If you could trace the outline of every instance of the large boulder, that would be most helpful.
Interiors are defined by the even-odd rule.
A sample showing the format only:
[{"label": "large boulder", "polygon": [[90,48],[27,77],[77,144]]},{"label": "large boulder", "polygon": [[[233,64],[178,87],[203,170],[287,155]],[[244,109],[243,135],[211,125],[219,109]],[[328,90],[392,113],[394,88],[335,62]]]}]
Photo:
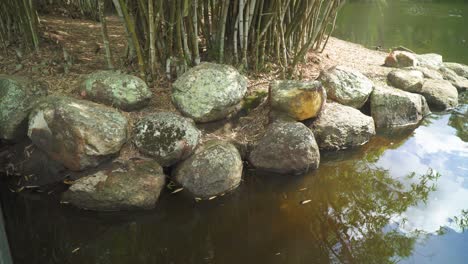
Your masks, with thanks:
[{"label": "large boulder", "polygon": [[424,76],[421,71],[413,70],[408,70],[398,69],[390,72],[387,76],[388,82],[393,86],[409,92],[418,92],[421,90],[424,80]]},{"label": "large boulder", "polygon": [[456,72],[449,68],[445,67],[441,67],[439,70],[443,76],[444,79],[448,81],[454,86],[456,87],[458,91],[466,91],[468,88],[468,79],[465,78],[458,75]]},{"label": "large boulder", "polygon": [[373,89],[373,82],[358,71],[342,66],[338,66],[327,71],[322,72],[320,78],[326,90],[328,97],[336,102],[356,108],[361,108],[367,100]]},{"label": "large boulder", "polygon": [[172,92],[172,99],[177,108],[185,115],[193,119],[197,122],[207,122],[220,120],[237,111],[240,103],[247,91],[247,79],[231,66],[211,63],[203,63],[186,72],[174,82]]},{"label": "large boulder", "polygon": [[377,128],[388,128],[411,127],[417,125],[424,117],[430,113],[428,106],[424,97],[418,94],[414,94],[390,87],[375,87],[370,99],[371,113]]},{"label": "large boulder", "polygon": [[156,161],[144,161],[138,160],[136,161],[114,162],[111,167],[76,180],[63,195],[62,200],[84,209],[103,211],[131,210],[136,209],[150,209],[155,207],[157,201],[161,191],[165,185],[165,176],[161,167]]},{"label": "large boulder", "polygon": [[18,140],[23,137],[26,137],[27,127],[27,118],[30,111],[40,97],[47,95],[47,86],[45,83],[34,81],[28,78],[15,76],[1,75],[0,73],[0,138],[8,140]]},{"label": "large boulder", "polygon": [[410,70],[414,70],[419,71],[423,73],[424,78],[431,79],[443,80],[444,79],[441,73],[437,70],[429,68],[417,66],[413,67],[408,67],[403,69]]},{"label": "large boulder", "polygon": [[331,150],[339,150],[362,145],[368,142],[372,136],[376,134],[373,118],[365,115],[358,110],[351,107],[332,102],[326,104],[319,118],[313,123],[311,127],[316,139],[318,145],[320,149]]},{"label": "large boulder", "polygon": [[468,79],[468,66],[466,65],[460,64],[458,63],[447,62],[443,63],[443,65],[444,67],[452,70],[458,75],[467,79]]},{"label": "large boulder", "polygon": [[416,55],[417,60],[418,62],[418,66],[433,69],[438,69],[442,66],[443,60],[442,56],[438,54],[433,53],[429,53],[427,54],[422,54]]},{"label": "large boulder", "polygon": [[426,98],[427,102],[431,108],[438,110],[443,110],[452,108],[458,106],[458,94],[457,90],[449,81],[445,80],[433,80],[429,79],[424,82],[420,94]]},{"label": "large boulder", "polygon": [[275,81],[270,84],[269,96],[272,109],[278,111],[285,113],[296,120],[300,121],[311,118],[317,117],[322,107],[326,100],[326,93],[320,82],[316,81]]},{"label": "large boulder", "polygon": [[386,57],[384,65],[386,65],[384,66],[399,68],[417,66],[418,64],[418,59],[416,58],[416,54],[406,51],[393,51]]},{"label": "large boulder", "polygon": [[197,198],[207,198],[225,193],[238,187],[241,181],[243,167],[243,163],[239,152],[235,146],[230,143],[217,140],[212,140],[205,143],[197,150],[195,154],[179,164],[177,166],[173,173],[174,179]]},{"label": "large boulder", "polygon": [[81,85],[80,90],[81,97],[97,102],[116,107],[126,111],[138,110],[146,106],[150,101],[152,94],[145,82],[136,76],[118,73],[113,71],[99,71],[87,75]]},{"label": "large boulder", "polygon": [[261,139],[257,142],[249,156],[249,162],[255,167],[262,170],[285,174],[290,173],[301,173],[309,170],[318,168],[320,160],[320,153],[314,135],[310,129],[303,124],[298,122],[290,122],[278,121],[271,124]]},{"label": "large boulder", "polygon": [[143,153],[151,156],[163,166],[169,166],[174,164],[179,161],[184,159],[191,155],[199,142],[201,132],[195,127],[194,123],[191,119],[169,112],[160,112],[144,116],[136,125],[134,131],[134,137],[133,141],[137,148]]},{"label": "large boulder", "polygon": [[57,97],[48,97],[39,103],[31,112],[29,119],[29,124],[28,135],[34,144],[45,152],[53,159],[61,163],[70,170],[82,170],[86,168],[93,167],[115,154],[118,153],[127,138],[127,119],[115,109],[92,102],[65,97]]}]

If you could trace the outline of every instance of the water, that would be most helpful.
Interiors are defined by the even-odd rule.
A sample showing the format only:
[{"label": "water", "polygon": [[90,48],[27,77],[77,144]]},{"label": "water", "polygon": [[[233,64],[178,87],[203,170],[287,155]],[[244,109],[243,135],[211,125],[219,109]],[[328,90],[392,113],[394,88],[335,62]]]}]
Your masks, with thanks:
[{"label": "water", "polygon": [[[413,50],[418,53],[438,53],[443,55],[445,61],[453,61],[468,64],[468,0],[441,0],[437,1],[417,0],[391,0],[359,1],[348,0],[347,4],[341,10],[338,18],[334,35],[339,38],[362,44],[371,48],[380,46],[386,51],[390,48],[402,45]],[[377,4],[382,2],[387,4]]]}]

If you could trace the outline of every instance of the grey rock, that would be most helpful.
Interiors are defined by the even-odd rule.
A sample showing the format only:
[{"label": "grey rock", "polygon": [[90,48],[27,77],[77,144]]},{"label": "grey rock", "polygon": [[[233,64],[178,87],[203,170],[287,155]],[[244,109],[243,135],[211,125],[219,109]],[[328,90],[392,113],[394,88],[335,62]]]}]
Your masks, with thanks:
[{"label": "grey rock", "polygon": [[462,64],[450,62],[446,62],[442,64],[444,67],[452,70],[458,75],[467,79],[468,79],[468,66]]},{"label": "grey rock", "polygon": [[365,115],[358,110],[354,108],[331,102],[326,104],[319,118],[313,123],[311,127],[316,139],[318,145],[320,149],[331,150],[339,150],[362,145],[368,142],[375,133],[374,120],[370,117]]},{"label": "grey rock", "polygon": [[196,150],[195,154],[179,164],[177,166],[173,173],[174,179],[196,197],[203,198],[207,198],[228,192],[238,187],[241,181],[243,166],[241,157],[236,147],[230,143],[217,140],[212,140],[205,143]]},{"label": "grey rock", "polygon": [[272,109],[284,113],[298,121],[300,121],[312,118],[317,117],[321,110],[326,100],[326,93],[319,81],[299,81],[289,80],[287,81],[275,81],[270,84],[270,89],[269,93],[271,106]]},{"label": "grey rock", "polygon": [[126,111],[138,110],[146,106],[150,101],[152,94],[145,82],[141,79],[132,75],[122,74],[112,71],[99,71],[87,75],[81,85],[80,90],[82,97],[90,100],[119,108]]},{"label": "grey rock", "polygon": [[424,117],[430,113],[429,108],[424,97],[418,94],[414,94],[390,87],[375,87],[370,99],[371,113],[377,128],[388,128],[411,127],[417,125]]},{"label": "grey rock", "polygon": [[388,82],[393,86],[409,92],[419,92],[422,87],[424,79],[424,75],[421,71],[413,70],[408,70],[398,69],[390,72],[387,76]]},{"label": "grey rock", "polygon": [[443,67],[442,66],[439,70],[443,76],[444,79],[448,81],[454,86],[456,87],[458,91],[466,91],[468,88],[468,79],[464,78],[460,76],[454,71],[449,68]]},{"label": "grey rock", "polygon": [[101,211],[109,211],[143,209],[150,209],[154,208],[161,192],[165,185],[165,176],[161,167],[156,161],[136,161],[114,162],[111,167],[76,180],[71,186],[63,195],[62,200],[72,204],[80,208]]},{"label": "grey rock", "polygon": [[433,53],[429,53],[427,54],[422,54],[416,55],[416,57],[418,61],[418,66],[433,69],[438,69],[442,66],[443,60],[442,56],[438,54]]},{"label": "grey rock", "polygon": [[457,90],[449,81],[445,80],[432,80],[430,79],[425,81],[421,90],[420,94],[426,98],[427,102],[431,108],[438,110],[444,110],[452,108],[458,106],[458,94]]},{"label": "grey rock", "polygon": [[342,66],[338,66],[320,74],[320,78],[329,98],[339,103],[356,108],[361,108],[367,100],[373,89],[373,82],[358,71]]},{"label": "grey rock", "polygon": [[139,121],[135,127],[134,137],[133,141],[137,148],[143,153],[151,156],[163,166],[169,166],[174,164],[179,161],[184,159],[191,155],[197,146],[201,132],[195,127],[194,123],[191,119],[169,112],[160,112],[148,115]]},{"label": "grey rock", "polygon": [[311,130],[303,124],[298,122],[289,122],[277,121],[270,125],[261,139],[257,142],[249,156],[249,162],[255,167],[262,170],[285,174],[292,173],[299,173],[318,168],[320,160],[320,156],[319,149],[314,136]]},{"label": "grey rock", "polygon": [[395,51],[394,54],[397,62],[396,66],[400,68],[405,67],[417,66],[419,63],[417,57],[416,59],[416,54],[405,51]]},{"label": "grey rock", "polygon": [[414,66],[416,67],[411,67],[403,68],[409,70],[414,70],[422,72],[424,76],[424,78],[430,79],[443,80],[443,77],[441,73],[437,70],[424,67]]},{"label": "grey rock", "polygon": [[197,122],[207,122],[220,120],[238,111],[240,103],[247,91],[247,79],[231,66],[211,63],[203,63],[186,72],[174,82],[172,92],[172,99],[177,108],[185,115],[193,119]]},{"label": "grey rock", "polygon": [[26,136],[27,130],[27,118],[29,113],[40,98],[47,95],[47,84],[40,82],[34,81],[28,78],[15,76],[1,75],[0,73],[0,138],[7,140],[16,141]]},{"label": "grey rock", "polygon": [[127,119],[115,109],[92,102],[65,97],[50,96],[41,101],[30,113],[28,135],[34,144],[49,155],[52,159],[58,161],[71,170],[82,170],[86,168],[97,166],[100,163],[118,152],[126,141],[127,137]]}]

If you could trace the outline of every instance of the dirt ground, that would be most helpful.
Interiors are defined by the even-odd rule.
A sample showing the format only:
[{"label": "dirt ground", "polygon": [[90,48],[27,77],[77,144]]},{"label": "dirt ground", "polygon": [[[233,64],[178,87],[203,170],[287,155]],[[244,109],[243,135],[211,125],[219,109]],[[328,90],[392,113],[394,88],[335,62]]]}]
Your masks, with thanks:
[{"label": "dirt ground", "polygon": [[[26,76],[49,83],[49,93],[80,97],[76,91],[82,76],[97,70],[106,69],[105,57],[100,28],[100,23],[94,21],[82,19],[75,19],[53,15],[42,15],[41,20],[41,29],[42,45],[39,53],[22,54],[18,49],[12,48],[8,50],[6,54],[0,53],[0,73]],[[315,80],[319,75],[321,70],[338,65],[345,65],[356,69],[374,80],[383,78],[390,69],[382,66],[386,54],[382,52],[368,49],[362,46],[344,41],[331,37],[326,48],[323,53],[319,54],[311,52],[307,55],[306,62],[299,66],[300,77],[305,80]],[[240,118],[236,124],[225,122],[201,126],[209,137],[231,137],[244,142],[253,140],[261,133],[268,122],[268,111],[265,102],[245,116]],[[132,123],[139,117],[149,112],[160,111],[177,111],[171,102],[170,95],[171,84],[161,73],[161,78],[157,78],[150,86],[154,96],[148,107],[139,112],[125,113]],[[112,53],[114,57],[114,66],[124,72],[133,73],[138,70],[123,59],[126,47],[126,41],[124,29],[117,16],[109,16],[107,20]],[[249,76],[249,94],[258,91],[267,91],[270,80],[281,78],[277,73],[271,73],[253,74]]]}]

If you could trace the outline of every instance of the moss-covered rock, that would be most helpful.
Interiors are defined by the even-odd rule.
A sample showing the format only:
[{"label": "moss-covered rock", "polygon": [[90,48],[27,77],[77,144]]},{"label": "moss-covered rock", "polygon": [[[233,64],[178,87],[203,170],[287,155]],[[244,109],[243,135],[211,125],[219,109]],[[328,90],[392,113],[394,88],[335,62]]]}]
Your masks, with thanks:
[{"label": "moss-covered rock", "polygon": [[307,119],[317,117],[322,107],[326,100],[326,93],[320,82],[316,81],[275,81],[270,84],[270,89],[269,93],[271,106],[273,110],[283,112],[298,121],[306,120]]},{"label": "moss-covered rock", "polygon": [[237,111],[240,103],[247,91],[247,79],[231,66],[211,63],[203,63],[191,69],[177,79],[173,84],[172,99],[177,108],[185,115],[193,119],[197,122],[207,122],[220,120]]},{"label": "moss-covered rock", "polygon": [[169,166],[174,164],[179,161],[184,159],[191,155],[199,142],[200,132],[195,126],[192,120],[170,112],[162,112],[147,115],[139,121],[135,127],[134,143],[141,152],[145,154],[153,157],[163,166]]},{"label": "moss-covered rock", "polygon": [[53,159],[61,163],[70,170],[81,170],[98,165],[102,161],[119,152],[122,146],[126,142],[127,136],[127,119],[120,113],[112,108],[92,102],[65,97],[50,96],[41,101],[31,112],[29,119],[29,124],[28,135],[34,144],[45,152]]},{"label": "moss-covered rock", "polygon": [[27,128],[27,118],[30,111],[40,98],[47,95],[47,84],[40,82],[34,81],[28,78],[15,76],[1,75],[0,73],[0,138],[8,140],[18,140],[26,136]]},{"label": "moss-covered rock", "polygon": [[336,67],[324,72],[320,76],[320,80],[325,88],[328,98],[341,104],[350,106],[356,108],[361,108],[366,102],[373,89],[373,82],[361,73],[358,71],[342,66],[338,66]]},{"label": "moss-covered rock", "polygon": [[331,150],[339,150],[359,146],[367,143],[376,132],[375,131],[374,120],[370,117],[365,115],[355,108],[350,107],[331,102],[326,104],[319,118],[315,121],[311,127],[316,139],[318,145],[320,149]]},{"label": "moss-covered rock", "polygon": [[301,173],[309,170],[318,168],[320,159],[320,153],[314,135],[310,129],[303,124],[298,122],[292,122],[276,121],[269,126],[266,132],[260,140],[255,145],[249,156],[250,163],[255,167],[262,170],[285,174],[292,173]]},{"label": "moss-covered rock", "polygon": [[161,167],[157,162],[136,160],[137,161],[114,162],[111,167],[97,172],[79,179],[72,184],[68,191],[63,194],[62,200],[84,209],[103,211],[110,211],[140,209],[149,209],[154,208],[161,192],[165,184],[165,176]]},{"label": "moss-covered rock", "polygon": [[468,79],[468,65],[461,64],[457,63],[450,62],[447,62],[443,63],[443,65],[444,67],[452,70],[458,75],[467,79]]},{"label": "moss-covered rock", "polygon": [[137,110],[146,106],[150,101],[152,94],[143,80],[133,75],[122,74],[112,71],[99,71],[87,75],[81,85],[80,89],[80,93],[83,98],[118,108],[127,111]]},{"label": "moss-covered rock", "polygon": [[217,140],[212,140],[203,144],[196,152],[196,153],[178,165],[173,173],[174,179],[195,196],[201,198],[207,198],[228,192],[238,187],[241,181],[243,165],[239,152],[235,146],[230,143]]}]

